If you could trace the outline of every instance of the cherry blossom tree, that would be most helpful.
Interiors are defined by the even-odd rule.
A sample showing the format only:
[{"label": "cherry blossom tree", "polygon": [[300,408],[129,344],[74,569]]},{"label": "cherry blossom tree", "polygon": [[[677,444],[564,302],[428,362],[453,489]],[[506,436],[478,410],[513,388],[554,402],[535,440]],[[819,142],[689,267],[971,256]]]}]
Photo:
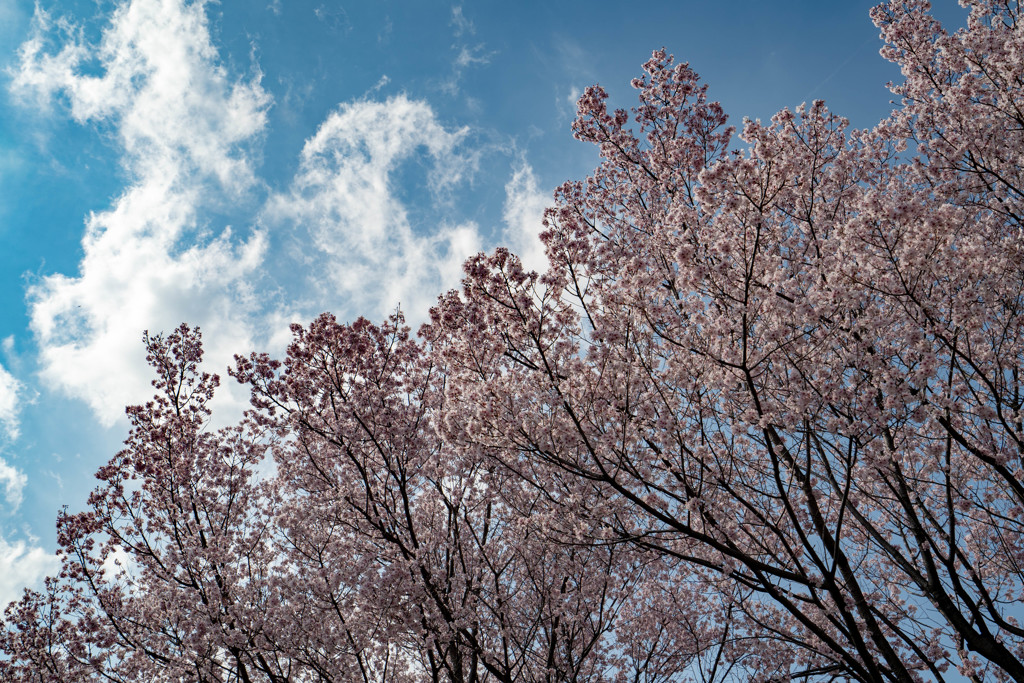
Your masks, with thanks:
[{"label": "cherry blossom tree", "polygon": [[266,448],[261,437],[241,426],[216,432],[206,430],[217,377],[198,371],[202,353],[198,330],[183,326],[168,336],[144,337],[158,393],[151,403],[127,409],[132,429],[124,449],[96,474],[101,483],[90,497],[87,512],[60,514],[57,524],[61,570],[40,593],[27,590],[24,599],[8,607],[0,643],[8,658],[0,663],[4,681],[147,681],[168,680],[233,681],[266,680],[287,680],[287,671],[263,628],[273,603],[268,580],[275,557],[270,554],[268,524],[263,509],[264,493],[254,475]]},{"label": "cherry blossom tree", "polygon": [[1022,229],[1024,39],[1017,3],[971,2],[967,29],[946,34],[919,1],[877,7],[873,16],[888,44],[883,53],[903,67],[900,109],[872,131],[854,131],[820,102],[776,115],[770,123],[746,121],[735,151],[724,114],[690,68],[657,51],[635,82],[641,103],[631,112],[607,109],[605,91],[595,86],[582,95],[575,136],[598,145],[603,161],[592,177],[560,187],[543,236],[551,266],[543,275],[528,272],[505,250],[469,261],[462,290],[443,297],[425,330],[453,387],[443,423],[448,439],[481,451],[549,494],[549,505],[619,541],[679,561],[677,579],[695,581],[731,606],[747,672],[763,679],[947,680],[954,670],[974,680],[1024,680],[1024,564],[1024,444],[1021,373],[1024,350],[1024,233]]},{"label": "cherry blossom tree", "polygon": [[452,449],[434,423],[448,396],[447,379],[421,344],[411,339],[398,314],[380,328],[363,319],[344,326],[325,314],[306,329],[294,325],[294,339],[283,365],[262,354],[239,360],[235,375],[252,386],[256,420],[278,433],[276,485],[282,500],[276,518],[282,534],[279,556],[293,577],[286,602],[310,611],[301,621],[301,641],[316,648],[310,661],[319,675],[331,680],[350,680],[353,676],[332,670],[338,647],[349,647],[356,655],[362,679],[387,679],[387,667],[402,671],[415,680],[599,680],[632,670],[638,680],[664,680],[699,656],[707,641],[654,628],[639,636],[637,605],[657,599],[659,580],[667,574],[663,559],[638,547],[591,542],[598,532],[595,521],[573,522],[579,542],[567,543],[553,530],[563,523],[545,502],[548,493],[470,449]]},{"label": "cherry blossom tree", "polygon": [[967,27],[947,34],[919,0],[881,4],[871,14],[885,42],[882,54],[902,67],[896,111],[872,130],[853,130],[820,101],[733,129],[692,68],[657,50],[634,83],[640,103],[631,111],[609,109],[605,91],[592,87],[580,98],[575,137],[598,146],[603,161],[590,178],[561,186],[545,219],[546,272],[528,272],[507,249],[469,259],[461,289],[442,296],[416,339],[398,313],[386,322],[341,324],[328,314],[298,327],[282,362],[262,353],[238,358],[231,375],[251,388],[252,408],[236,427],[211,430],[209,403],[219,380],[202,372],[198,329],[145,338],[158,394],[152,402],[128,409],[132,427],[125,449],[101,469],[87,511],[58,517],[61,572],[7,608],[0,636],[0,678],[13,681],[723,681],[727,680],[1024,681],[1024,93],[1024,32],[1017,3],[970,0]]},{"label": "cherry blossom tree", "polygon": [[[6,609],[0,673],[10,681],[351,681],[597,680],[633,672],[633,680],[665,680],[726,641],[698,641],[695,624],[683,637],[652,625],[642,632],[643,607],[670,598],[658,585],[669,572],[659,556],[626,545],[555,542],[540,492],[486,460],[447,446],[432,422],[445,395],[442,376],[398,316],[379,328],[364,320],[342,326],[326,314],[296,333],[283,365],[262,354],[239,360],[233,374],[252,386],[254,408],[240,426],[211,432],[209,403],[219,380],[198,368],[202,353],[199,331],[183,326],[167,337],[145,337],[158,395],[151,403],[128,409],[133,427],[125,449],[103,468],[86,512],[59,516],[61,573]],[[596,530],[577,528],[581,542]]]}]

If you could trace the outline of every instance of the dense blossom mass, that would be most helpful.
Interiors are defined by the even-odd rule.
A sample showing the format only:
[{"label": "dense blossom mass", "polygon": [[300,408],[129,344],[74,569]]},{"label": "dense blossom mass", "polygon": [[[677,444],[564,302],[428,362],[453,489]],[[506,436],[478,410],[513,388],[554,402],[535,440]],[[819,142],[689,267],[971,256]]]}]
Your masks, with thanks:
[{"label": "dense blossom mass", "polygon": [[545,218],[546,272],[529,272],[505,249],[467,261],[462,288],[442,296],[416,338],[397,315],[383,323],[339,324],[330,314],[298,327],[283,362],[261,353],[239,358],[231,375],[252,388],[252,408],[236,427],[208,429],[216,377],[202,372],[200,332],[188,327],[145,339],[158,396],[127,411],[133,427],[124,450],[101,469],[87,510],[58,517],[61,572],[8,607],[0,637],[0,678],[6,681],[638,681],[814,680],[898,681],[1024,681],[1024,24],[1017,2],[967,0],[967,28],[947,34],[920,0],[882,4],[871,13],[885,43],[882,54],[903,68],[896,111],[872,130],[853,130],[820,101],[733,130],[692,69],[659,50],[644,67],[633,112],[607,109],[605,91],[593,86],[580,97],[574,135],[599,147],[602,163],[586,181],[563,184]]}]

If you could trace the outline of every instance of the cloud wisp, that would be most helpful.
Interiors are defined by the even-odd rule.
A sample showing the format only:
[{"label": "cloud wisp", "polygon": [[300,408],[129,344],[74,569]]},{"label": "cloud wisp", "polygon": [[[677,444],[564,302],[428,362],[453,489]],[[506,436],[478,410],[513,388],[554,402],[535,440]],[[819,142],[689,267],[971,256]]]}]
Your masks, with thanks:
[{"label": "cloud wisp", "polygon": [[12,440],[16,439],[19,435],[19,421],[18,417],[23,386],[21,382],[12,375],[7,369],[0,365],[0,434]]},{"label": "cloud wisp", "polygon": [[455,36],[459,37],[465,34],[476,34],[476,28],[472,21],[467,18],[464,13],[461,5],[454,5],[451,9],[450,25],[453,27]]},{"label": "cloud wisp", "polygon": [[274,231],[291,234],[290,252],[295,260],[304,260],[309,277],[303,288],[343,311],[384,316],[400,304],[404,310],[425,310],[439,291],[458,280],[462,262],[482,247],[476,224],[469,222],[443,226],[431,231],[416,230],[398,190],[395,176],[407,165],[418,166],[426,178],[426,189],[435,205],[444,204],[446,194],[464,180],[475,164],[472,154],[461,148],[468,131],[445,129],[428,104],[399,95],[382,102],[361,101],[344,105],[328,117],[302,149],[299,169],[288,191],[271,198],[263,221],[275,226]]},{"label": "cloud wisp", "polygon": [[23,491],[27,483],[27,476],[21,471],[7,463],[4,459],[0,458],[0,485],[3,489],[3,495],[11,512],[16,511],[21,504],[23,497]]},{"label": "cloud wisp", "polygon": [[503,236],[506,243],[521,259],[525,268],[543,273],[546,269],[548,262],[540,236],[545,209],[552,204],[551,193],[540,191],[536,176],[532,168],[524,159],[520,158],[511,177],[504,187],[506,196],[503,209],[503,218],[505,225]]}]

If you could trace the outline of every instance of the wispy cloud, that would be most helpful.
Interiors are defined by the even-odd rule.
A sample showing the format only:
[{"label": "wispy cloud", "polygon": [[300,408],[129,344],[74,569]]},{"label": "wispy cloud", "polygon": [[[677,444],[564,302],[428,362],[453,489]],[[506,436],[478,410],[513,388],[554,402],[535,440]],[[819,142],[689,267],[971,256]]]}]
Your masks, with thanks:
[{"label": "wispy cloud", "polygon": [[475,34],[476,30],[475,26],[472,21],[465,17],[462,6],[458,5],[452,7],[450,25],[454,27],[455,36],[458,37],[464,34]]},{"label": "wispy cloud", "polygon": [[460,84],[466,70],[470,67],[488,65],[495,53],[486,51],[484,43],[475,45],[458,45],[453,47],[459,50],[453,62],[451,75],[441,84],[441,91],[453,96],[457,95],[460,90]]},{"label": "wispy cloud", "polygon": [[27,483],[27,477],[23,472],[10,465],[0,457],[0,484],[3,488],[3,495],[11,512],[20,507],[22,501],[23,491]]},{"label": "wispy cloud", "polygon": [[[31,324],[39,345],[42,374],[48,384],[87,401],[102,422],[109,424],[122,414],[124,404],[144,399],[151,391],[138,340],[143,329],[170,329],[183,319],[203,324],[213,340],[221,336],[234,346],[247,338],[246,315],[251,307],[249,278],[261,262],[265,241],[259,231],[240,239],[228,229],[212,230],[203,220],[203,210],[242,200],[258,183],[249,154],[265,127],[269,99],[255,74],[245,79],[232,79],[221,65],[210,39],[202,4],[167,0],[136,0],[118,6],[98,45],[87,44],[73,25],[36,11],[32,36],[21,47],[19,68],[13,74],[12,91],[27,102],[43,107],[59,93],[79,122],[101,122],[116,131],[122,162],[132,181],[109,210],[89,215],[82,244],[84,254],[77,276],[49,275],[29,289]],[[101,75],[88,74],[82,66],[92,59],[101,65]],[[226,347],[211,354],[226,363],[231,354]],[[55,52],[45,49],[53,40],[63,44]]]},{"label": "wispy cloud", "polygon": [[406,310],[425,309],[442,287],[456,282],[463,259],[481,249],[476,225],[469,223],[415,230],[405,203],[399,195],[394,176],[405,162],[422,166],[429,195],[438,205],[474,165],[473,156],[460,148],[467,131],[445,129],[427,103],[398,95],[383,102],[362,101],[345,105],[328,117],[314,136],[307,140],[300,156],[300,167],[289,191],[274,198],[268,205],[264,221],[294,235],[293,249],[307,259],[306,268],[312,275],[307,289],[319,292],[321,300],[343,310],[380,315],[390,312],[399,302]]},{"label": "wispy cloud", "polygon": [[552,193],[539,191],[537,179],[532,167],[521,157],[517,162],[512,176],[505,186],[506,196],[503,211],[503,217],[505,225],[504,238],[507,244],[520,258],[526,268],[543,273],[546,269],[547,263],[543,245],[539,238],[542,228],[543,215],[546,208],[553,203]]},{"label": "wispy cloud", "polygon": [[458,95],[460,88],[460,84],[465,72],[469,67],[487,65],[496,52],[487,51],[484,43],[471,44],[463,40],[464,36],[475,34],[477,28],[464,14],[462,6],[452,6],[450,25],[453,27],[454,36],[457,41],[451,47],[458,52],[452,64],[452,74],[442,82],[440,86],[442,91],[452,96]]},{"label": "wispy cloud", "polygon": [[10,439],[16,439],[19,434],[19,422],[18,418],[21,396],[24,387],[21,382],[14,377],[0,364],[0,430]]},{"label": "wispy cloud", "polygon": [[493,53],[486,53],[482,44],[471,47],[462,46],[454,62],[455,67],[459,69],[464,69],[470,66],[488,64]]}]

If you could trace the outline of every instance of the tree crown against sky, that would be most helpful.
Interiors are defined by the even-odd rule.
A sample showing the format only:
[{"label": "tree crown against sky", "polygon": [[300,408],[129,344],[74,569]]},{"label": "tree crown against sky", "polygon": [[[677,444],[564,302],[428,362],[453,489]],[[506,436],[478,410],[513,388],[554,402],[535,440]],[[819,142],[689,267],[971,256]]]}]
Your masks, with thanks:
[{"label": "tree crown against sky", "polygon": [[[119,449],[128,427],[123,406],[144,403],[152,392],[140,331],[174,329],[182,320],[203,327],[207,367],[223,374],[240,348],[285,353],[290,322],[307,322],[326,309],[346,321],[361,315],[381,321],[399,305],[416,329],[439,293],[458,284],[466,257],[506,244],[531,269],[547,267],[539,232],[553,189],[567,178],[582,177],[597,164],[598,150],[567,135],[584,86],[602,82],[616,101],[631,101],[630,80],[655,46],[665,45],[695,63],[727,111],[768,118],[783,106],[822,97],[857,126],[872,125],[892,109],[886,84],[900,69],[878,56],[878,32],[867,16],[873,0],[752,5],[738,24],[729,5],[653,0],[647,11],[659,21],[624,20],[615,0],[473,4],[408,0],[331,7],[320,0],[229,4],[187,0],[0,0],[0,180],[7,199],[0,206],[0,397],[0,605],[56,569],[54,509],[85,506],[95,470]],[[216,394],[214,415],[221,425],[237,420],[249,400],[245,387],[229,381]],[[933,8],[949,27],[962,25],[965,14],[950,0]]]},{"label": "tree crown against sky", "polygon": [[874,129],[855,131],[819,101],[733,130],[692,69],[657,50],[634,83],[641,101],[631,112],[607,108],[607,94],[595,85],[580,97],[574,133],[599,147],[602,163],[589,178],[562,185],[545,220],[546,271],[529,271],[506,249],[467,260],[462,288],[442,296],[416,339],[397,314],[386,322],[340,324],[329,314],[297,327],[283,362],[261,353],[238,358],[232,375],[252,390],[252,409],[238,425],[215,432],[207,427],[216,378],[201,372],[198,329],[145,338],[158,397],[128,411],[133,427],[125,449],[103,468],[87,510],[58,518],[62,571],[6,610],[0,669],[10,680],[448,680],[1024,680],[1024,402],[1021,373],[1024,356],[1024,32],[1016,3],[972,2],[966,29],[945,33],[922,1],[880,5],[872,15],[905,79],[893,87],[900,107]]}]

